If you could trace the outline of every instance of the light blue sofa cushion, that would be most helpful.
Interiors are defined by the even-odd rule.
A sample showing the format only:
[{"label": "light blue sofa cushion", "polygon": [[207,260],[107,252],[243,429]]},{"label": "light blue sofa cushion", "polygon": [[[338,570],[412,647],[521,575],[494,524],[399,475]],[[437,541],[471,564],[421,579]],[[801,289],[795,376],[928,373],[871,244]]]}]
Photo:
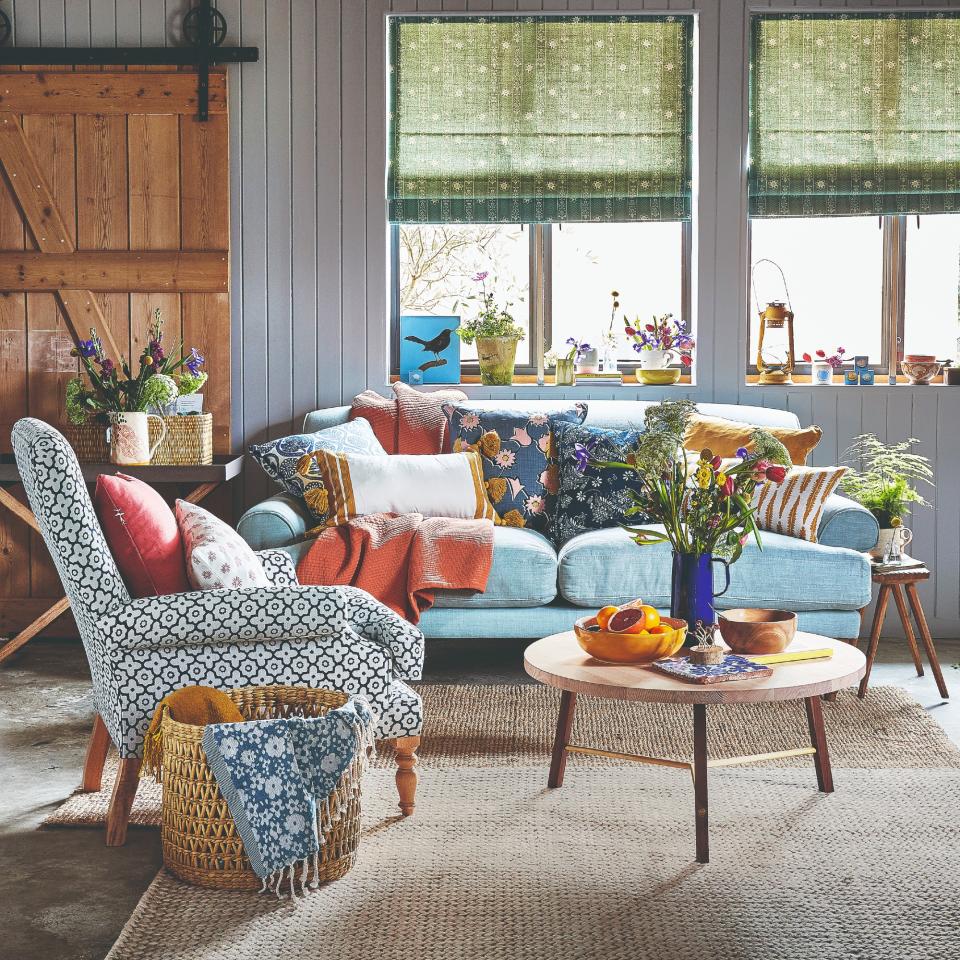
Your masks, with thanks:
[{"label": "light blue sofa cushion", "polygon": [[834,494],[829,497],[825,503],[817,535],[819,543],[826,546],[844,547],[859,551],[868,551],[876,545],[879,534],[879,523],[870,511],[849,498]]},{"label": "light blue sofa cushion", "polygon": [[556,597],[557,571],[557,556],[551,542],[540,533],[527,529],[507,527],[495,527],[493,560],[486,590],[482,593],[463,591],[437,591],[434,606],[442,608],[461,608],[534,607],[549,603]]},{"label": "light blue sofa cushion", "polygon": [[317,431],[348,422],[351,407],[347,405],[320,409],[308,413],[304,419],[303,432],[308,433]]},{"label": "light blue sofa cushion", "polygon": [[[424,612],[418,625],[427,638],[516,638],[533,639],[571,629],[575,620],[586,615],[589,611],[558,601],[551,604],[534,608],[495,609],[434,607]],[[859,635],[860,621],[859,613],[855,611],[827,610],[798,612],[798,625],[801,630],[838,639],[854,639]],[[663,607],[660,612],[667,613],[667,608]]]},{"label": "light blue sofa cushion", "polygon": [[309,529],[316,525],[316,521],[312,519],[303,501],[288,494],[282,493],[273,496],[246,511],[237,524],[238,533],[255,550],[285,547],[298,539]]},{"label": "light blue sofa cushion", "polygon": [[[870,568],[867,556],[851,550],[817,544],[762,531],[763,551],[750,539],[740,559],[731,566],[731,587],[718,601],[718,607],[775,607],[793,610],[858,610],[870,602]],[[671,576],[671,550],[668,543],[639,547],[621,527],[580,534],[559,550],[558,592],[564,599],[577,606],[597,608],[608,603],[622,603],[640,597],[658,607],[669,605]],[[715,590],[723,588],[722,569],[715,572]]]}]

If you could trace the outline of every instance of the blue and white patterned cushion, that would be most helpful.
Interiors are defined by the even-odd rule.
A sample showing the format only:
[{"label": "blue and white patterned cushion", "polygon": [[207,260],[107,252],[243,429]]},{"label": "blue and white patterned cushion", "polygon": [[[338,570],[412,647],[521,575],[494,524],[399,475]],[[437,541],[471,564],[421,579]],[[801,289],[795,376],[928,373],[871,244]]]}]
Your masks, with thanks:
[{"label": "blue and white patterned cushion", "polygon": [[533,412],[505,409],[488,409],[463,405],[446,404],[443,408],[449,424],[450,443],[454,451],[477,450],[481,456],[487,493],[496,512],[498,523],[545,532],[559,485],[554,449],[554,426],[562,422],[581,424],[587,415],[587,404],[577,403],[553,412]]},{"label": "blue and white patterned cushion", "polygon": [[368,421],[361,418],[308,434],[297,434],[251,446],[249,452],[272,480],[279,484],[289,494],[302,498],[304,493],[304,479],[297,474],[297,464],[303,456],[317,450],[336,452],[387,456],[386,452],[377,439]]},{"label": "blue and white patterned cushion", "polygon": [[559,470],[559,488],[555,505],[549,519],[548,534],[557,547],[584,532],[617,526],[624,522],[642,522],[643,516],[627,517],[626,512],[633,502],[629,491],[637,489],[636,475],[631,471],[588,464],[582,472],[577,468],[577,449],[589,451],[591,459],[601,461],[624,462],[633,450],[642,430],[616,430],[562,422],[555,425],[556,456]]}]

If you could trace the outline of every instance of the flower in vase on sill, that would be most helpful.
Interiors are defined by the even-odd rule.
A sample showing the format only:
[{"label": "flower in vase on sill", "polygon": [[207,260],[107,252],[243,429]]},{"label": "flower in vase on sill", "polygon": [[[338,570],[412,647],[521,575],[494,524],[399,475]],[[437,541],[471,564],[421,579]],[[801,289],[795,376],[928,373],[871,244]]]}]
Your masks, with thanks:
[{"label": "flower in vase on sill", "polygon": [[627,336],[633,340],[633,349],[640,354],[646,351],[654,351],[677,354],[683,366],[690,366],[692,362],[692,351],[696,345],[695,340],[684,328],[684,324],[670,313],[658,317],[654,315],[651,322],[643,324],[637,319],[633,324],[624,316],[624,329]]},{"label": "flower in vase on sill", "polygon": [[844,362],[845,347],[836,347],[836,351],[829,357],[823,349],[817,349],[812,357],[810,353],[802,353],[803,360],[808,363],[824,363],[828,364],[836,371],[841,369]]}]

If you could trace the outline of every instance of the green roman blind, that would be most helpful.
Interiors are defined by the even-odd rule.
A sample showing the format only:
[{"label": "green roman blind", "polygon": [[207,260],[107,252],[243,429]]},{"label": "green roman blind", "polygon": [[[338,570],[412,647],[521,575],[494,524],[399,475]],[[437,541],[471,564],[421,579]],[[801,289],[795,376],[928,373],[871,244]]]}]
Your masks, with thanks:
[{"label": "green roman blind", "polygon": [[393,222],[442,223],[679,220],[691,217],[691,158],[692,18],[688,16],[496,17],[396,17],[389,19],[391,88],[388,185],[389,219]]},{"label": "green roman blind", "polygon": [[749,202],[750,216],[766,217],[939,213],[960,211],[960,15],[937,13],[888,13],[829,15],[755,15],[752,25]]}]

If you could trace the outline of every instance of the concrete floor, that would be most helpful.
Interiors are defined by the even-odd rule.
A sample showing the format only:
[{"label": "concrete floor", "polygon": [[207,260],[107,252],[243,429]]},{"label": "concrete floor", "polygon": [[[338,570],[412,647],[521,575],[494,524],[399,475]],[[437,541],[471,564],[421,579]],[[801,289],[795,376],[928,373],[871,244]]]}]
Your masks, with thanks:
[{"label": "concrete floor", "polygon": [[[0,840],[0,958],[24,960],[98,960],[105,955],[161,863],[158,830],[131,829],[125,848],[105,849],[101,829],[36,830],[41,820],[72,792],[79,781],[86,741],[92,720],[89,676],[79,643],[34,642],[0,670],[0,783],[3,787]],[[528,681],[522,667],[523,641],[438,641],[428,645],[427,682],[511,683]],[[956,689],[956,699],[943,703],[929,674],[916,679],[905,647],[897,641],[886,641],[873,675],[873,683],[902,685],[935,717],[960,746],[960,670],[950,668],[960,660],[960,641],[938,641],[937,645],[950,687]]]}]

